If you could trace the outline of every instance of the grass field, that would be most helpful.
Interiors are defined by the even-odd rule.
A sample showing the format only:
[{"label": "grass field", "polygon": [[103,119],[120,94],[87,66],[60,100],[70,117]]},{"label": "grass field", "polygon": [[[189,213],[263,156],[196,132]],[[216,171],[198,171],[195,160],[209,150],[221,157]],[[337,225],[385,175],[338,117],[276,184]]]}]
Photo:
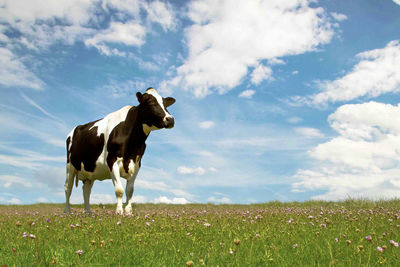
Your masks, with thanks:
[{"label": "grass field", "polygon": [[114,205],[92,205],[93,217],[83,214],[83,206],[73,206],[73,214],[67,216],[63,212],[63,205],[46,204],[17,206],[0,206],[0,266],[102,266],[109,265],[132,266],[324,266],[375,266],[380,265],[399,266],[400,260],[400,220],[399,216],[400,200],[374,202],[359,200],[350,200],[343,202],[323,202],[285,203],[275,202],[251,205],[208,205],[196,204],[182,205],[144,204],[134,205],[134,214],[128,217],[114,215]]}]

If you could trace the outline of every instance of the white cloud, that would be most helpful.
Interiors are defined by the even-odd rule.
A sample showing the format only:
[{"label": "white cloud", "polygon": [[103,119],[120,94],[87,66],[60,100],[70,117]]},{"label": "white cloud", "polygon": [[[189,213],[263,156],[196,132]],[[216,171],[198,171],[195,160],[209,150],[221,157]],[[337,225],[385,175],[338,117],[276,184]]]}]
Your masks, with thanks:
[{"label": "white cloud", "polygon": [[20,199],[16,198],[12,198],[6,201],[8,204],[17,205],[22,204],[22,201]]},{"label": "white cloud", "polygon": [[226,197],[216,198],[218,197],[212,196],[207,199],[207,202],[215,203],[219,203],[228,204],[232,203],[232,200],[230,198]]},{"label": "white cloud", "polygon": [[324,136],[318,129],[305,127],[297,127],[299,128],[295,128],[295,132],[306,137],[311,138],[323,138]]},{"label": "white cloud", "polygon": [[108,56],[114,54],[118,55],[119,51],[114,49],[110,49],[105,43],[119,43],[127,45],[136,46],[140,46],[144,44],[145,40],[146,30],[143,26],[138,23],[132,21],[127,23],[115,22],[111,22],[110,26],[106,29],[99,32],[90,39],[85,40],[85,44],[88,46],[93,46],[100,50],[104,54]]},{"label": "white cloud", "polygon": [[298,70],[294,70],[292,73],[292,75],[296,75],[300,73],[299,72]]},{"label": "white cloud", "polygon": [[1,183],[4,188],[12,188],[10,187],[19,188],[28,188],[32,187],[32,183],[21,177],[14,175],[0,175],[0,179]]},{"label": "white cloud", "polygon": [[40,197],[34,200],[38,203],[47,203],[50,201],[46,198],[44,197]]},{"label": "white cloud", "polygon": [[294,124],[298,123],[302,121],[303,121],[303,119],[299,117],[293,116],[295,117],[291,117],[287,119],[287,122]]},{"label": "white cloud", "polygon": [[400,5],[400,0],[393,0],[393,2],[399,5]]},{"label": "white cloud", "polygon": [[269,67],[259,64],[253,71],[251,74],[251,82],[256,85],[260,84],[262,81],[267,80],[273,80],[272,73],[272,69]]},{"label": "white cloud", "polygon": [[129,80],[120,82],[112,80],[106,85],[99,89],[104,90],[106,90],[108,94],[111,94],[114,98],[118,98],[130,96],[135,96],[136,92],[141,91],[146,88],[146,83],[142,81],[138,80]]},{"label": "white cloud", "polygon": [[358,54],[357,58],[361,60],[355,65],[351,71],[342,77],[332,81],[317,81],[317,86],[323,91],[314,95],[305,98],[299,97],[294,98],[295,101],[317,106],[323,106],[330,102],[348,101],[365,96],[368,97],[376,97],[383,94],[391,92],[396,92],[400,91],[400,68],[397,66],[400,61],[400,41],[396,40],[388,43],[386,47],[368,51]]},{"label": "white cloud", "polygon": [[134,195],[132,201],[135,203],[146,203],[148,202],[146,197],[144,196],[138,195]]},{"label": "white cloud", "polygon": [[34,89],[39,90],[44,88],[44,84],[35,74],[28,70],[22,62],[13,52],[6,48],[0,47],[0,85],[7,87],[25,87]]},{"label": "white cloud", "polygon": [[177,198],[169,199],[169,198],[165,196],[161,196],[151,201],[154,203],[158,203],[175,204],[185,204],[190,203],[189,201],[184,198]]},{"label": "white cloud", "polygon": [[171,5],[168,3],[163,2],[159,1],[153,1],[147,4],[144,4],[144,7],[147,12],[147,17],[149,21],[159,23],[164,30],[164,31],[168,30],[172,30],[175,29],[176,25],[176,21],[174,11]]},{"label": "white cloud", "polygon": [[[240,84],[243,78],[248,72],[248,67],[257,67],[262,59],[273,60],[280,57],[299,54],[316,49],[319,45],[329,43],[334,33],[333,29],[325,12],[322,8],[313,8],[308,5],[309,1],[302,0],[294,1],[237,1],[233,0],[215,1],[208,0],[206,1],[192,1],[188,7],[188,17],[195,23],[186,29],[186,37],[189,50],[189,54],[183,65],[177,68],[177,76],[170,81],[182,83],[184,88],[192,91],[196,97],[203,97],[215,91],[223,93]],[[261,73],[269,73],[268,69],[264,69]],[[258,82],[256,73],[254,80]],[[267,78],[266,74],[260,77]]]},{"label": "white cloud", "polygon": [[340,13],[332,12],[330,13],[333,18],[338,21],[343,21],[349,18],[345,15]]},{"label": "white cloud", "polygon": [[215,123],[212,121],[204,121],[199,123],[199,127],[203,129],[208,129],[214,127]]},{"label": "white cloud", "polygon": [[242,98],[250,98],[248,99],[252,98],[252,97],[255,93],[255,91],[250,89],[246,90],[245,90],[239,94],[239,97]]},{"label": "white cloud", "polygon": [[177,169],[178,173],[183,174],[191,174],[200,175],[204,175],[206,171],[204,168],[200,167],[191,168],[189,167],[183,166],[179,166]]},{"label": "white cloud", "polygon": [[343,105],[330,115],[328,120],[331,126],[339,135],[326,142],[319,145],[309,151],[310,157],[316,161],[313,168],[302,170],[298,170],[294,178],[298,180],[293,186],[294,191],[309,190],[328,190],[314,198],[334,200],[352,197],[367,197],[371,198],[388,197],[398,197],[400,185],[400,105],[396,106],[374,102],[362,103],[364,104]]}]

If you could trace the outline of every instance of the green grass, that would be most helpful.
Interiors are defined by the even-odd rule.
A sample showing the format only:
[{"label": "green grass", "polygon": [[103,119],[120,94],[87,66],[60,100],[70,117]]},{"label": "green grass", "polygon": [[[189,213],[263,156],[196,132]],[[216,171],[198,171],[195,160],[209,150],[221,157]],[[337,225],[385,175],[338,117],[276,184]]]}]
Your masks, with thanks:
[{"label": "green grass", "polygon": [[[55,204],[47,204],[16,206],[0,206],[0,265],[15,266],[103,266],[111,265],[130,266],[185,266],[189,260],[197,266],[375,266],[383,264],[389,266],[398,266],[400,259],[400,248],[391,244],[389,240],[400,241],[400,220],[398,216],[400,200],[371,202],[366,200],[350,200],[342,202],[322,202],[318,201],[285,203],[275,202],[250,205],[204,205],[198,204],[182,205],[142,204],[134,206],[134,215],[127,217],[114,215],[114,205],[92,205],[93,216],[84,215],[82,205],[73,206],[74,215],[63,215],[63,205]],[[385,248],[382,253],[377,250],[378,246]],[[364,237],[369,236],[373,238],[369,241]],[[29,236],[23,237],[24,232]]]}]

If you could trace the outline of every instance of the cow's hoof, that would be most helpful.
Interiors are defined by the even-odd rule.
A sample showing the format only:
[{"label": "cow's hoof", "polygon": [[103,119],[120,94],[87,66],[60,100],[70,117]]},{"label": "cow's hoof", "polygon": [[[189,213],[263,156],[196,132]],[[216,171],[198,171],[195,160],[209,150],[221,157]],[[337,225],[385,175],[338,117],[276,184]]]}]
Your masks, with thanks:
[{"label": "cow's hoof", "polygon": [[125,215],[127,216],[131,216],[132,215],[132,211],[130,208],[129,210],[125,209]]},{"label": "cow's hoof", "polygon": [[116,212],[116,214],[121,215],[123,215],[123,210],[121,209],[117,209]]}]

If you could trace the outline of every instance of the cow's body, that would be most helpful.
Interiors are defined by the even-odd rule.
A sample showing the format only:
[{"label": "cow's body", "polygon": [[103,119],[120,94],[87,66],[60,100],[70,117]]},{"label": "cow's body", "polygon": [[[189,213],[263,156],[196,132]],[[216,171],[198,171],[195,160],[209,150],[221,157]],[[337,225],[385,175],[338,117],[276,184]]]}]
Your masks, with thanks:
[{"label": "cow's body", "polygon": [[134,182],[140,168],[141,160],[146,147],[145,141],[152,130],[164,128],[172,128],[174,124],[173,118],[165,108],[176,101],[172,98],[161,98],[153,88],[148,88],[145,94],[138,93],[139,106],[126,106],[114,112],[99,120],[75,127],[67,137],[67,173],[65,186],[66,202],[65,212],[70,212],[69,201],[74,179],[77,185],[79,179],[83,182],[83,193],[86,212],[90,212],[89,197],[94,180],[112,179],[117,199],[117,213],[122,214],[122,196],[124,192],[121,182],[121,178],[126,178],[126,202],[125,213],[130,214]]}]

